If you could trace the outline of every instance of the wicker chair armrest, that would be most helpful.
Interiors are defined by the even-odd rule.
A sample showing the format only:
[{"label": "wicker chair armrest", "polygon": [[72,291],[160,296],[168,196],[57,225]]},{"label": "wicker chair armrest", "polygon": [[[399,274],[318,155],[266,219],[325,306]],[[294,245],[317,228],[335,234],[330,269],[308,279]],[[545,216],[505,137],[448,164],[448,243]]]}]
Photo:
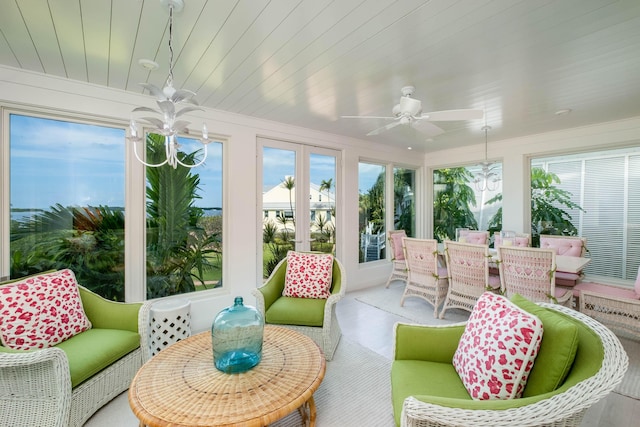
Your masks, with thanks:
[{"label": "wicker chair armrest", "polygon": [[142,305],[141,303],[126,303],[111,301],[106,299],[82,286],[78,285],[84,310],[91,323],[94,328],[126,330],[139,333],[138,324],[139,311]]},{"label": "wicker chair armrest", "polygon": [[72,398],[71,383],[68,361],[65,353],[60,349],[54,347],[35,351],[0,351],[0,413],[0,425],[33,425],[66,426],[69,422]]},{"label": "wicker chair armrest", "polygon": [[[260,286],[252,292],[258,301],[256,303],[256,308],[263,313],[281,296],[284,289],[286,270],[286,263],[287,259],[283,258],[276,266],[266,281]],[[263,308],[260,310],[261,303]],[[262,304],[259,300],[262,299]]]}]

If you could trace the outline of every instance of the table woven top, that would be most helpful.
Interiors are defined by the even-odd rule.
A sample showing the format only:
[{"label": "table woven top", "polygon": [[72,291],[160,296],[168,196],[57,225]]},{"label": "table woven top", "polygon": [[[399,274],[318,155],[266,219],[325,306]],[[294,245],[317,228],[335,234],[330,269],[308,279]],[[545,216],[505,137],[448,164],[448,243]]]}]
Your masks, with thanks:
[{"label": "table woven top", "polygon": [[129,403],[135,415],[148,426],[265,426],[291,413],[311,398],[323,379],[326,367],[324,355],[318,346],[309,338],[297,332],[281,327],[265,325],[262,361],[251,370],[238,374],[226,374],[216,369],[213,362],[210,332],[203,332],[172,345],[149,360],[137,373],[129,390]]}]

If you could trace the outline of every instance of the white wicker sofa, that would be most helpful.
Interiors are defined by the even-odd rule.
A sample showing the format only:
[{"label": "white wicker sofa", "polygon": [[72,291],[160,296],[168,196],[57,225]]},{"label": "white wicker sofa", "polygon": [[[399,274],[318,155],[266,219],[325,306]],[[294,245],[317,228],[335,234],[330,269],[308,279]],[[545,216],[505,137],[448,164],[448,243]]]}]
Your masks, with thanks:
[{"label": "white wicker sofa", "polygon": [[101,407],[128,388],[133,377],[142,364],[138,320],[141,304],[136,303],[128,304],[109,301],[83,287],[78,285],[80,297],[84,311],[92,325],[91,329],[80,333],[52,347],[34,350],[17,350],[0,345],[0,426],[81,426]]}]

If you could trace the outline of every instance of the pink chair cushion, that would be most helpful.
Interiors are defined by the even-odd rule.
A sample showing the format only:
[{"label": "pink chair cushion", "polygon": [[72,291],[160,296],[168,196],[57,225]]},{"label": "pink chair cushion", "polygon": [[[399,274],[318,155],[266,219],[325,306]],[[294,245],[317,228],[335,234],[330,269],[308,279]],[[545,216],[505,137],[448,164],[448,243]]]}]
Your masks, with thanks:
[{"label": "pink chair cushion", "polygon": [[555,284],[561,286],[570,286],[572,287],[578,284],[578,280],[581,278],[580,274],[557,271],[555,278]]},{"label": "pink chair cushion", "polygon": [[394,233],[390,234],[390,238],[391,238],[393,242],[394,255],[394,259],[399,261],[405,259],[403,249],[403,244],[402,239],[407,236],[405,232]]},{"label": "pink chair cushion", "polygon": [[[529,247],[529,238],[524,236],[517,236],[512,240],[514,240],[513,245],[519,247]],[[497,235],[495,235],[494,242],[494,247],[496,248],[501,245],[502,245],[502,240],[501,236]]]},{"label": "pink chair cushion", "polygon": [[487,232],[475,231],[469,231],[464,235],[464,239],[465,237],[467,243],[478,244],[486,244],[487,242],[488,234]]},{"label": "pink chair cushion", "polygon": [[579,238],[574,239],[564,238],[548,238],[544,236],[540,236],[540,248],[549,249],[555,249],[557,255],[571,256],[578,257],[582,256],[583,245],[583,241]]},{"label": "pink chair cushion", "polygon": [[493,288],[494,289],[499,289],[501,286],[500,276],[499,275],[495,275],[491,274],[490,273],[488,281],[489,286]]},{"label": "pink chair cushion", "polygon": [[602,294],[608,296],[631,299],[640,299],[635,290],[616,286],[610,286],[602,284],[590,282],[582,282],[573,288],[573,293],[575,297],[580,297],[580,292],[584,290]]}]

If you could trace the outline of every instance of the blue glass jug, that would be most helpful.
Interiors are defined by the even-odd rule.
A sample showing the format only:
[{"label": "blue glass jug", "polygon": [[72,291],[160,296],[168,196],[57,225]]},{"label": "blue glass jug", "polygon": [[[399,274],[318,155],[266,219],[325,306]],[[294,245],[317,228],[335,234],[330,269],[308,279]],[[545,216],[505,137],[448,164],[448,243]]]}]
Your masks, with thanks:
[{"label": "blue glass jug", "polygon": [[226,373],[239,373],[247,371],[257,365],[261,361],[264,326],[264,321],[259,312],[253,307],[243,305],[243,297],[236,297],[233,306],[224,309],[216,316],[212,325],[212,343],[214,364],[217,369]]}]

